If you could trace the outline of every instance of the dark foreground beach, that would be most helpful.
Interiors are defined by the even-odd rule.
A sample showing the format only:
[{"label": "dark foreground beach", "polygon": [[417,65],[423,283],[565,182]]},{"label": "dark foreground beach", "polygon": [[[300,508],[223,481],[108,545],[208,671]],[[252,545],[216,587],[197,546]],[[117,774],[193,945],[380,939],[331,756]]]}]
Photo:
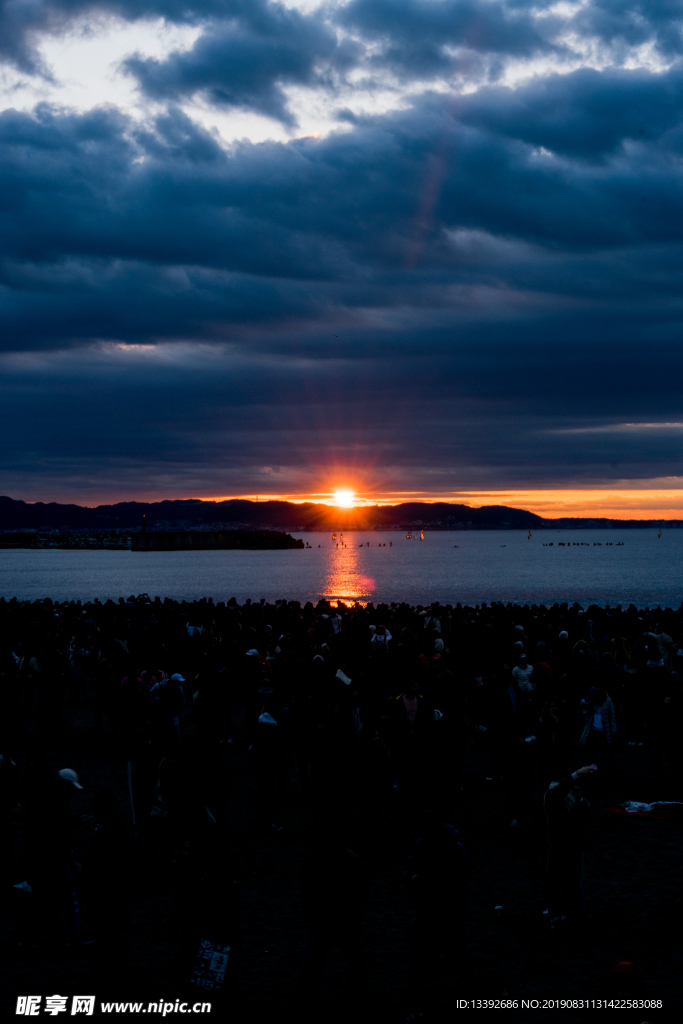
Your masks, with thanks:
[{"label": "dark foreground beach", "polygon": [[[96,604],[0,601],[2,876],[2,1019],[14,1017],[19,996],[65,996],[69,1016],[74,994],[96,995],[94,1016],[104,1016],[100,1001],[210,1001],[214,1018],[240,1021],[293,1019],[448,1020],[497,1013],[518,1021],[577,1020],[618,1010],[619,1021],[680,1020],[682,685],[683,612],[679,609],[408,605],[180,603],[139,597]],[[229,950],[227,968],[203,989],[197,954],[202,941]],[[595,763],[598,771],[571,774]]]}]

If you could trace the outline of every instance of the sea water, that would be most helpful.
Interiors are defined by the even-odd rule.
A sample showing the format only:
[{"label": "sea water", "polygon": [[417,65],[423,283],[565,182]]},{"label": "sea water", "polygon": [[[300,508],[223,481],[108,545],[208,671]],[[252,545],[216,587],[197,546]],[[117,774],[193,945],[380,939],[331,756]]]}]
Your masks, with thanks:
[{"label": "sea water", "polygon": [[444,531],[425,533],[424,540],[396,532],[349,533],[334,540],[330,534],[310,533],[298,534],[311,548],[277,551],[210,551],[138,552],[111,550],[0,550],[0,597],[26,599],[115,599],[141,593],[181,599],[257,600],[340,598],[347,601],[406,601],[412,604],[500,601],[523,603],[569,602],[677,606],[683,601],[683,530],[636,529],[535,531],[530,539],[526,531]]}]

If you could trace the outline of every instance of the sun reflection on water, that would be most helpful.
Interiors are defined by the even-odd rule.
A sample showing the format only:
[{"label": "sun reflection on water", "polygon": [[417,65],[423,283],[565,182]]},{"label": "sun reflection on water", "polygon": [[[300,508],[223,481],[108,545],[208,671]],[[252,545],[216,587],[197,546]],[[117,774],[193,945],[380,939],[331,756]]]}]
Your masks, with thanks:
[{"label": "sun reflection on water", "polygon": [[354,600],[369,599],[375,589],[375,580],[365,572],[361,557],[361,550],[355,543],[351,542],[346,546],[333,546],[329,551],[323,592],[325,596],[339,598],[343,600]]}]

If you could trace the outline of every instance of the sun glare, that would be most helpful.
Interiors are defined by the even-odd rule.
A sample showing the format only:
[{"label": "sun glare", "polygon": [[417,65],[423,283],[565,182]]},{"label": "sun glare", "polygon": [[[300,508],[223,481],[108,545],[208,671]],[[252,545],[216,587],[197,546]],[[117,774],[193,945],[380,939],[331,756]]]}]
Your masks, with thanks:
[{"label": "sun glare", "polygon": [[354,506],[354,501],[355,495],[353,491],[346,489],[340,489],[335,491],[333,496],[337,506],[344,508],[349,508]]}]

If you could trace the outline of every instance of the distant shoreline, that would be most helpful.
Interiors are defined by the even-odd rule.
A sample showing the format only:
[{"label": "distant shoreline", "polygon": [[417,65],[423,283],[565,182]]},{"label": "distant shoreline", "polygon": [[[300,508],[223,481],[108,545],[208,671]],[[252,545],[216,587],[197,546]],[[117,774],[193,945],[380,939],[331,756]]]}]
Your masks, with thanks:
[{"label": "distant shoreline", "polygon": [[[228,531],[212,531],[197,529],[188,529],[183,531],[122,531],[115,533],[100,531],[59,532],[16,531],[0,533],[0,551],[19,550],[113,550],[138,552],[236,550],[302,550],[310,544],[302,539],[296,539],[292,534],[329,536],[330,530],[296,530],[286,533],[275,530],[252,531],[244,529]],[[562,527],[541,526],[533,529],[541,536],[545,536],[554,529],[558,532],[601,530],[611,532],[650,529],[662,532],[671,527],[656,521],[647,523],[614,521],[610,526]],[[499,532],[527,534],[527,528],[511,527],[435,527],[423,526],[425,540],[430,534],[450,532],[454,533]],[[388,533],[398,537],[399,543],[405,528],[378,528],[337,531],[350,536],[357,533]],[[543,546],[553,546],[553,542],[543,542]],[[410,539],[419,540],[417,533]]]},{"label": "distant shoreline", "polygon": [[[171,532],[149,530],[111,532],[105,531],[41,532],[32,530],[0,532],[0,550],[103,550],[140,551],[207,550],[272,550],[303,549],[305,543],[277,543],[249,542],[249,538],[256,534],[268,534],[291,537],[291,533],[329,535],[330,529],[294,529],[285,534],[277,529],[254,531],[239,528],[228,531],[212,531],[195,528]],[[651,529],[655,530],[678,529],[679,525],[655,521],[610,521],[609,525],[556,526],[546,525],[533,527],[540,535],[551,531],[594,530],[614,531]],[[526,533],[527,527],[479,526],[417,526],[426,536],[431,533],[493,532]],[[341,531],[350,535],[356,533],[389,533],[400,536],[408,527],[371,527]],[[212,543],[207,539],[216,532],[233,534],[244,539],[241,543]],[[196,543],[193,539],[202,537],[202,542]],[[172,542],[165,540],[171,536],[175,538]]]},{"label": "distant shoreline", "polygon": [[28,503],[0,495],[0,537],[12,533],[93,536],[165,532],[282,531],[290,533],[314,533],[364,531],[412,531],[487,530],[638,529],[656,528],[681,529],[683,519],[614,519],[583,517],[562,517],[546,519],[527,510],[501,505],[476,507],[448,502],[407,502],[390,506],[361,506],[345,508],[310,502],[298,503],[272,500],[258,502],[242,499],[222,501],[168,500],[157,502],[127,502],[91,507],[53,503]]},{"label": "distant shoreline", "polygon": [[55,550],[119,550],[142,552],[195,550],[199,551],[236,550],[281,550],[304,549],[304,542],[293,538],[289,533],[268,530],[196,531],[185,531],[163,532],[158,531],[111,534],[82,533],[64,534],[29,532],[17,532],[0,534],[0,550]]}]

